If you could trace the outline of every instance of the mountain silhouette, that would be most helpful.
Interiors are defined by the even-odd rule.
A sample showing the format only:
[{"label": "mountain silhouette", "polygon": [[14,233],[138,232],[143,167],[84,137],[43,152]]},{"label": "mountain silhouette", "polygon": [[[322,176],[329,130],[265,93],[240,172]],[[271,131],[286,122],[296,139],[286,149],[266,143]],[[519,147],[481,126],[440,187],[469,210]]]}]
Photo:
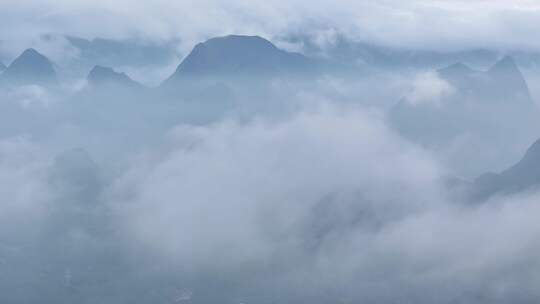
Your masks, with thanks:
[{"label": "mountain silhouette", "polygon": [[472,194],[475,199],[484,199],[497,194],[509,194],[536,188],[540,186],[540,138],[529,148],[522,159],[517,163],[508,169],[500,173],[487,173],[480,176],[474,181]]},{"label": "mountain silhouette", "polygon": [[136,82],[124,73],[120,73],[116,72],[111,68],[99,66],[95,66],[90,72],[87,78],[89,85],[95,87],[111,86],[115,86],[121,88],[140,88],[143,86]]},{"label": "mountain silhouette", "polygon": [[433,69],[459,62],[476,66],[486,66],[498,59],[498,52],[493,50],[485,49],[443,50],[428,50],[417,48],[400,47],[381,44],[365,41],[358,41],[352,40],[341,34],[335,35],[332,45],[322,45],[310,36],[300,34],[292,37],[287,37],[289,42],[298,44],[302,46],[303,53],[312,58],[326,58],[330,60],[334,63],[340,63],[350,67],[356,66],[361,71],[368,67],[390,69],[407,67],[408,68],[412,67],[425,69],[429,68]]},{"label": "mountain silhouette", "polygon": [[1,61],[0,63],[0,72],[4,71],[6,68],[6,67]]},{"label": "mountain silhouette", "polygon": [[255,76],[273,75],[281,73],[294,73],[303,72],[313,67],[310,59],[298,53],[293,53],[284,51],[278,48],[269,41],[257,36],[244,36],[232,35],[229,36],[214,38],[202,43],[197,44],[191,52],[178,67],[174,74],[169,78],[168,82],[188,77],[237,76],[244,76],[248,75]]},{"label": "mountain silhouette", "polygon": [[438,75],[443,79],[447,81],[463,93],[466,92],[471,96],[475,96],[490,102],[514,100],[518,99],[527,103],[532,103],[528,86],[522,73],[513,59],[509,56],[505,56],[486,71],[480,71],[474,70],[462,63],[455,64],[437,71]]},{"label": "mountain silhouette", "polygon": [[2,74],[2,80],[10,84],[19,85],[52,85],[57,84],[57,76],[52,63],[48,58],[38,52],[34,49],[27,49],[8,66]]},{"label": "mountain silhouette", "polygon": [[440,69],[437,71],[440,76],[448,80],[457,80],[463,78],[468,78],[472,76],[474,74],[479,72],[474,70],[468,66],[463,63],[459,62],[451,65],[447,67]]},{"label": "mountain silhouette", "polygon": [[[461,62],[436,71],[437,83],[444,83],[445,90],[427,100],[416,102],[407,96],[400,100],[390,111],[390,121],[394,128],[407,138],[428,147],[439,149],[449,148],[458,141],[468,141],[471,145],[464,144],[455,154],[455,163],[466,171],[473,168],[463,164],[463,159],[458,159],[458,155],[465,157],[477,156],[474,166],[480,166],[480,172],[465,172],[473,176],[496,165],[503,166],[519,156],[520,151],[526,148],[537,135],[533,132],[540,127],[540,112],[531,97],[529,89],[523,75],[512,58],[507,56],[498,61],[485,71],[474,70]],[[490,150],[489,158],[480,156],[478,145]],[[424,86],[433,86],[427,82]]]},{"label": "mountain silhouette", "polygon": [[527,101],[531,100],[530,93],[525,79],[514,60],[510,57],[506,56],[498,62],[487,71],[489,78],[492,82],[491,86],[495,89],[493,93],[506,98],[515,98]]},{"label": "mountain silhouette", "polygon": [[[418,131],[422,128],[431,133],[432,138],[425,137],[425,142],[447,140],[444,135],[433,133],[434,129],[438,129],[442,132],[446,130],[450,133],[457,134],[464,128],[469,128],[486,118],[486,114],[498,109],[507,108],[512,111],[504,113],[508,115],[529,114],[537,114],[537,109],[530,95],[529,89],[523,75],[513,60],[507,56],[497,62],[488,71],[476,71],[461,63],[454,64],[448,67],[437,70],[436,75],[451,88],[451,94],[437,96],[438,100],[430,100],[420,104],[410,102],[406,97],[397,103],[391,112],[391,118],[398,129],[407,133],[407,128],[411,126],[411,131]],[[441,129],[445,124],[450,127],[456,130]],[[460,123],[464,119],[468,120],[466,124]],[[416,134],[421,138],[423,134]]]}]

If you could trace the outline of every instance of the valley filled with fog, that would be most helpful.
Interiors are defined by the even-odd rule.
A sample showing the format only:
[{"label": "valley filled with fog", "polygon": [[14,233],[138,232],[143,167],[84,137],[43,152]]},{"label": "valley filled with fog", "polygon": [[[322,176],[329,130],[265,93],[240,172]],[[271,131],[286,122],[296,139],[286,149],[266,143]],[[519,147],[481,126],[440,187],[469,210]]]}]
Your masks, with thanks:
[{"label": "valley filled with fog", "polygon": [[[215,19],[196,22],[189,31],[180,20],[169,28],[146,20],[136,4],[132,14],[117,7],[107,7],[116,20],[103,19],[103,24],[86,25],[88,16],[75,23],[71,14],[77,10],[66,2],[35,23],[18,21],[38,10],[32,1],[14,6],[12,19],[5,17],[7,28],[20,28],[21,36],[0,29],[0,303],[194,303],[266,304],[295,303],[537,303],[540,299],[540,223],[540,48],[517,37],[500,40],[481,35],[490,25],[470,27],[470,41],[450,35],[439,47],[438,32],[425,29],[421,42],[405,28],[402,35],[388,35],[378,20],[386,16],[386,10],[368,5],[350,8],[374,10],[373,22],[365,23],[360,36],[344,23],[357,18],[326,6],[312,7],[306,14],[321,18],[323,11],[344,18],[328,29],[291,13],[306,5],[301,0],[253,11],[254,20],[277,20],[277,12],[284,13],[285,25],[255,22],[233,10],[210,10],[215,4],[204,2],[209,14],[223,22],[223,31]],[[123,24],[139,17],[146,27],[119,32]],[[446,20],[463,32],[465,26],[451,18]],[[451,15],[455,12],[442,5],[437,12]],[[426,6],[409,10],[424,17]],[[236,3],[238,11],[246,12],[245,4]],[[470,14],[476,8],[464,6],[463,11]],[[165,34],[178,27],[178,36]],[[508,23],[520,28],[510,15]]]}]

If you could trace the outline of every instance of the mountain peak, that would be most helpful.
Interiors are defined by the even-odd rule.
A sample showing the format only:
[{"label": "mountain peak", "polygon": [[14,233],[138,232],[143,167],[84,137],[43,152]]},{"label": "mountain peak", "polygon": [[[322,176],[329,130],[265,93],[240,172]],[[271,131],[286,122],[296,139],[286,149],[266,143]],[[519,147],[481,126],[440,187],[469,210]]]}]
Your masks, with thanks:
[{"label": "mountain peak", "polygon": [[87,78],[89,84],[94,86],[109,85],[113,85],[133,87],[137,87],[141,86],[124,73],[120,73],[113,70],[112,68],[96,65],[90,72]]},{"label": "mountain peak", "polygon": [[452,71],[469,72],[473,72],[473,71],[470,67],[465,64],[461,62],[457,62],[447,67],[441,69],[438,71]]},{"label": "mountain peak", "polygon": [[492,72],[496,72],[500,71],[502,72],[515,71],[519,71],[519,69],[516,63],[512,57],[507,55],[508,56],[505,56],[497,62],[491,67],[489,71]]},{"label": "mountain peak", "polygon": [[529,148],[522,159],[513,166],[499,174],[492,173],[483,175],[475,180],[472,195],[472,199],[484,199],[498,193],[508,194],[534,188],[540,187],[540,172],[538,168],[540,164],[540,138]]},{"label": "mountain peak", "polygon": [[20,56],[21,57],[46,57],[33,48],[29,48],[24,51],[23,52]]},{"label": "mountain peak", "polygon": [[26,50],[10,64],[2,75],[2,77],[10,82],[21,85],[31,84],[48,85],[57,83],[56,73],[51,62],[48,58],[32,48]]},{"label": "mountain peak", "polygon": [[199,76],[234,75],[253,74],[260,75],[271,74],[281,72],[292,72],[306,69],[310,64],[310,60],[306,57],[297,53],[291,53],[281,50],[269,41],[259,36],[249,36],[232,35],[221,37],[213,38],[201,43],[197,44],[191,52],[183,61],[176,70],[171,79],[187,76]]},{"label": "mountain peak", "polygon": [[540,139],[539,139],[530,147],[529,147],[520,163],[522,164],[519,164],[523,167],[531,168],[532,165],[538,165],[540,162]]},{"label": "mountain peak", "polygon": [[212,38],[201,44],[208,47],[231,48],[235,48],[235,49],[240,47],[252,50],[258,49],[263,51],[274,50],[279,50],[276,46],[269,41],[259,36],[227,35],[229,36],[218,37]]},{"label": "mountain peak", "polygon": [[513,58],[509,56],[506,56],[494,64],[487,72],[493,82],[497,83],[496,88],[502,91],[499,95],[510,94],[510,98],[515,98],[516,94],[519,94],[525,97],[525,99],[529,100],[531,99],[528,85],[523,74],[521,72]]},{"label": "mountain peak", "polygon": [[463,87],[467,87],[471,81],[471,80],[475,74],[479,73],[478,71],[474,70],[465,64],[460,62],[458,62],[447,67],[437,70],[437,74],[443,79],[447,81],[454,86],[459,88]]},{"label": "mountain peak", "polygon": [[450,78],[468,76],[473,73],[476,72],[468,66],[463,63],[459,62],[446,67],[441,69],[437,71],[442,77],[446,78]]}]

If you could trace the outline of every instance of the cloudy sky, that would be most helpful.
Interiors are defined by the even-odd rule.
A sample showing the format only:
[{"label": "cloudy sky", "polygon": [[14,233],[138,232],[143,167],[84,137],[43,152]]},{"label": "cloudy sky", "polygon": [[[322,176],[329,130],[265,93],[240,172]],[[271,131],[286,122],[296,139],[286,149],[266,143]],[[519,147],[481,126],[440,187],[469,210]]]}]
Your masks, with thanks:
[{"label": "cloudy sky", "polygon": [[372,41],[393,45],[419,48],[458,48],[471,47],[540,48],[540,41],[535,39],[540,17],[540,5],[538,1],[528,0],[505,1],[499,0],[479,0],[463,1],[425,0],[403,1],[392,0],[362,1],[342,0],[332,1],[280,0],[268,1],[256,0],[252,1],[236,0],[227,1],[207,0],[198,1],[184,0],[175,1],[157,0],[128,1],[84,0],[77,1],[61,0],[29,0],[25,1],[1,1],[0,6],[0,34],[4,40],[27,38],[38,33],[59,32],[91,38],[96,36],[115,38],[135,37],[156,41],[160,41],[180,38],[187,45],[212,36],[234,33],[245,34],[259,34],[273,39],[299,33],[311,35],[323,43],[331,38],[335,31],[342,33],[353,39]]}]

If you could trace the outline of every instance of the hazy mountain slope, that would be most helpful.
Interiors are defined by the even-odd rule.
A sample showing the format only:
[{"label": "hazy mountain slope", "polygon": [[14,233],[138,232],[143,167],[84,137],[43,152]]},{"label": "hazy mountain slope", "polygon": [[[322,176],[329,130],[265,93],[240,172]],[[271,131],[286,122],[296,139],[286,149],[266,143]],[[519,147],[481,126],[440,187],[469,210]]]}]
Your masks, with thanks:
[{"label": "hazy mountain slope", "polygon": [[224,37],[214,38],[202,43],[197,44],[191,52],[178,67],[174,74],[168,79],[167,84],[186,77],[231,76],[245,76],[250,75],[253,77],[267,75],[273,75],[281,73],[296,73],[305,72],[313,67],[312,62],[306,57],[300,54],[287,52],[279,49],[269,41],[257,36],[241,36],[234,35]]},{"label": "hazy mountain slope", "polygon": [[90,86],[97,87],[109,87],[114,86],[119,88],[132,89],[138,89],[143,86],[133,80],[127,75],[123,73],[116,72],[111,68],[99,66],[95,66],[88,75],[87,79]]},{"label": "hazy mountain slope", "polygon": [[320,57],[351,66],[364,67],[369,66],[381,68],[436,68],[448,65],[457,62],[461,62],[475,66],[482,67],[487,66],[497,59],[499,52],[495,50],[483,49],[443,50],[431,50],[419,48],[409,48],[393,46],[386,46],[381,44],[363,41],[355,41],[341,35],[338,35],[328,40],[330,42],[321,44],[319,41],[314,41],[311,37],[299,36],[286,38],[285,40],[291,43],[301,45],[302,52],[311,57]]},{"label": "hazy mountain slope", "polygon": [[9,84],[22,85],[28,85],[32,84],[41,85],[50,85],[57,84],[57,76],[52,63],[48,58],[33,49],[27,49],[8,66],[2,75],[1,79]]},{"label": "hazy mountain slope", "polygon": [[[487,117],[487,113],[511,115],[536,113],[537,110],[531,98],[527,84],[522,74],[513,60],[509,57],[505,57],[494,65],[488,70],[484,72],[474,70],[461,63],[453,65],[437,71],[436,75],[441,81],[449,86],[448,94],[441,94],[433,98],[415,102],[412,97],[406,97],[397,104],[392,113],[395,122],[399,123],[406,119],[411,123],[417,123],[426,126],[427,116],[436,117],[435,121],[463,120],[468,118],[479,123],[487,119],[496,120],[501,117]],[[496,112],[502,108],[512,109],[518,112]],[[469,129],[470,125],[460,125],[465,129]],[[433,140],[445,140],[445,138],[437,137]]]},{"label": "hazy mountain slope", "polygon": [[[463,64],[455,64],[446,68],[439,70],[420,84],[424,88],[418,89],[420,93],[414,91],[396,104],[390,111],[390,122],[404,137],[431,148],[452,150],[453,164],[461,167],[466,171],[477,166],[484,172],[490,168],[505,166],[521,154],[531,141],[538,137],[540,129],[539,111],[531,97],[526,81],[511,57],[505,57],[486,71],[476,71]],[[427,90],[432,96],[422,96],[422,90]],[[480,150],[490,151],[482,156]],[[466,173],[474,174],[474,170]]]},{"label": "hazy mountain slope", "polygon": [[508,169],[498,174],[494,173],[488,173],[479,177],[474,181],[472,193],[475,199],[484,199],[496,194],[509,194],[530,189],[536,188],[540,186],[540,140],[537,140],[527,151],[523,158],[517,163]]}]

